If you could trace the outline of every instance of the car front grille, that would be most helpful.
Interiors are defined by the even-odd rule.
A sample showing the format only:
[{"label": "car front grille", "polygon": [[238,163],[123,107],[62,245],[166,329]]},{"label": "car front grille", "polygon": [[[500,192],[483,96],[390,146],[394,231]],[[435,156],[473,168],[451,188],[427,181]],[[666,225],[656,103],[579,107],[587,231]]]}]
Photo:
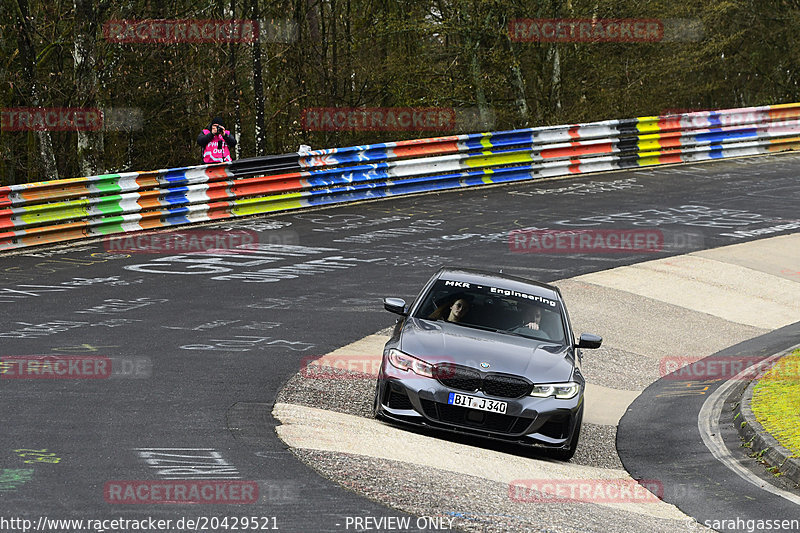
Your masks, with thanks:
[{"label": "car front grille", "polygon": [[480,389],[482,378],[481,373],[476,370],[446,363],[437,365],[434,367],[434,377],[442,384],[448,387],[460,390],[469,391],[476,391]]},{"label": "car front grille", "polygon": [[526,431],[533,421],[532,419],[482,411],[425,400],[421,400],[424,413],[431,419],[442,423],[483,430],[496,433],[509,434],[522,434]]},{"label": "car front grille", "polygon": [[517,377],[498,374],[491,374],[484,377],[482,389],[486,394],[500,397],[515,398],[521,397],[529,394],[532,389],[532,384],[525,380]]},{"label": "car front grille", "polygon": [[469,392],[482,391],[491,396],[507,398],[518,398],[529,394],[532,388],[532,383],[522,378],[504,374],[484,374],[474,369],[457,365],[445,363],[434,366],[434,377],[444,386],[455,389]]}]

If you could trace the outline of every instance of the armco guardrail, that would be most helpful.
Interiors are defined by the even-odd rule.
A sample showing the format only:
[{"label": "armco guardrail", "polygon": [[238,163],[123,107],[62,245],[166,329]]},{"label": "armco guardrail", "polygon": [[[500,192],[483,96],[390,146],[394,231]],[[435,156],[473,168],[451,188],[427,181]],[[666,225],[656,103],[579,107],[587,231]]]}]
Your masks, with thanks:
[{"label": "armco guardrail", "polygon": [[763,154],[800,148],[800,103],[619,120],[444,137],[321,150],[240,160],[220,165],[208,165],[143,172],[132,172],[0,187],[0,250],[241,216],[405,194],[661,164]]}]

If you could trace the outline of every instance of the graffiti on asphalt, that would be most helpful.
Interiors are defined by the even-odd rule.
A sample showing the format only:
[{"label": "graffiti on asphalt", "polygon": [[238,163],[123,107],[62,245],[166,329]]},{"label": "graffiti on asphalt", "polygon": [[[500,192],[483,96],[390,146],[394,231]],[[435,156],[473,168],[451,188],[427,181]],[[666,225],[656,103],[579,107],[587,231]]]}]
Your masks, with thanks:
[{"label": "graffiti on asphalt", "polygon": [[135,450],[139,458],[162,479],[241,479],[241,475],[237,468],[223,457],[221,453],[212,448],[136,448]]},{"label": "graffiti on asphalt", "polygon": [[660,209],[647,209],[631,212],[624,212],[555,221],[555,224],[567,226],[588,227],[622,222],[637,226],[654,227],[673,224],[728,229],[772,220],[771,218],[760,214],[737,209],[714,208],[700,205],[684,205],[679,207]]},{"label": "graffiti on asphalt", "polygon": [[7,491],[14,491],[32,479],[34,471],[34,469],[26,468],[24,469],[4,469],[0,470],[0,492]]},{"label": "graffiti on asphalt", "polygon": [[54,454],[47,449],[17,449],[12,451],[26,460],[22,461],[27,464],[38,464],[42,463],[53,464],[57,464],[62,460]]},{"label": "graffiti on asphalt", "polygon": [[283,280],[329,273],[352,268],[361,263],[374,263],[382,258],[364,259],[334,255],[284,266],[242,271],[238,270],[307,256],[332,253],[339,251],[334,248],[270,244],[259,244],[254,246],[250,245],[245,249],[232,250],[225,254],[186,254],[153,259],[147,263],[124,266],[125,269],[141,272],[163,274],[198,275],[211,275],[210,279],[223,281],[234,280],[253,283],[276,282]]},{"label": "graffiti on asphalt", "polygon": [[[242,320],[213,320],[215,321],[205,322],[195,326],[170,326],[162,325],[162,328],[170,329],[194,331],[203,331],[231,325],[243,322]],[[261,322],[251,321],[248,323],[244,323],[233,327],[232,329],[261,330],[271,329],[282,326],[280,322]]]},{"label": "graffiti on asphalt", "polygon": [[119,254],[100,252],[96,252],[84,257],[72,258],[63,257],[49,258],[44,261],[31,265],[21,265],[6,267],[0,270],[0,280],[16,282],[32,281],[41,276],[51,275],[60,271],[72,269],[76,269],[93,265],[105,263],[112,260],[122,259],[130,257],[128,254]]},{"label": "graffiti on asphalt", "polygon": [[110,299],[104,300],[104,303],[84,310],[76,311],[79,314],[98,314],[121,313],[148,306],[159,303],[163,303],[168,301],[167,299],[143,297],[132,300]]},{"label": "graffiti on asphalt", "polygon": [[552,195],[552,194],[582,196],[592,195],[609,192],[639,188],[644,188],[644,185],[638,183],[636,178],[629,178],[610,181],[591,181],[587,183],[577,183],[562,187],[552,188],[547,188],[543,187],[532,189],[526,189],[508,192],[512,195],[529,196]]},{"label": "graffiti on asphalt", "polygon": [[214,351],[235,352],[246,352],[254,349],[261,350],[275,348],[292,350],[293,351],[306,351],[314,347],[313,344],[304,342],[279,339],[271,337],[265,337],[246,335],[237,335],[230,339],[210,339],[205,343],[189,344],[180,346],[181,349],[188,350]]},{"label": "graffiti on asphalt", "polygon": [[0,332],[0,338],[19,339],[26,339],[44,337],[64,332],[75,328],[79,328],[87,326],[96,327],[106,327],[113,328],[127,325],[134,322],[141,322],[141,320],[120,318],[118,319],[110,319],[95,323],[90,322],[57,320],[35,324],[27,322],[13,322],[23,327],[14,329],[10,331]]}]

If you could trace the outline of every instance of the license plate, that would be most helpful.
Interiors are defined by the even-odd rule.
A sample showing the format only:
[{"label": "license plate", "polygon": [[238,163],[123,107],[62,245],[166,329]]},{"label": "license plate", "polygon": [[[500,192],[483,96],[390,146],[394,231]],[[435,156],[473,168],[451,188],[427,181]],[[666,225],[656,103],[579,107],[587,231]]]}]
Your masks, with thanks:
[{"label": "license plate", "polygon": [[505,414],[507,410],[507,402],[500,401],[454,393],[449,393],[448,404],[480,410]]}]

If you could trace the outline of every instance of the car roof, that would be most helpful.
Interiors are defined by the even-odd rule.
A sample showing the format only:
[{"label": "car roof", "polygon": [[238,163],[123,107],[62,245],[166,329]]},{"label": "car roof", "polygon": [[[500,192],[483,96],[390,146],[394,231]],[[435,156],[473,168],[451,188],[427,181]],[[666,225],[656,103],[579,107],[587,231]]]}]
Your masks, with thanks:
[{"label": "car roof", "polygon": [[480,285],[494,285],[512,290],[523,291],[542,296],[546,296],[552,298],[557,295],[560,300],[561,294],[559,288],[555,286],[520,277],[501,273],[476,269],[453,267],[443,267],[436,274],[437,279],[445,278],[454,281],[473,283]]}]

